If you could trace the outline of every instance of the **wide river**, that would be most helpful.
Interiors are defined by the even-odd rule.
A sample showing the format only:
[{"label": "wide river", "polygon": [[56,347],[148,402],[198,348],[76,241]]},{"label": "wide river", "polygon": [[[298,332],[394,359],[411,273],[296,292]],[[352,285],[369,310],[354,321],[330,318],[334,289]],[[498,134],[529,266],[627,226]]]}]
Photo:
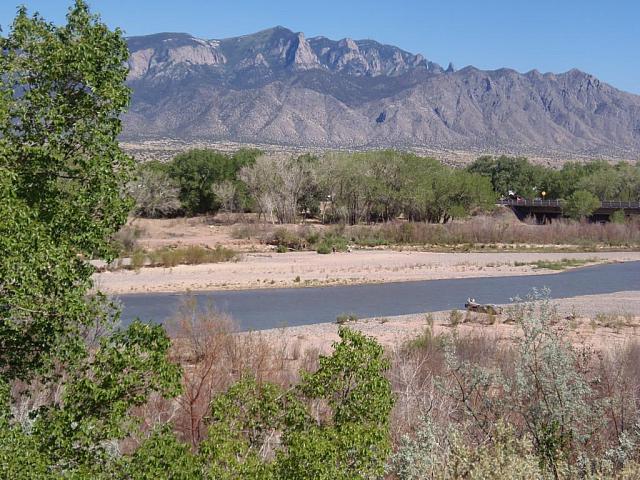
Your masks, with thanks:
[{"label": "wide river", "polygon": [[[637,290],[640,296],[640,261],[579,268],[555,274],[502,277],[453,279],[344,286],[226,291],[204,291],[191,293],[200,306],[214,305],[216,309],[230,314],[239,324],[242,330],[256,330],[287,326],[292,326],[334,321],[340,313],[353,313],[360,318],[388,316],[454,309],[463,309],[465,300],[470,296],[483,303],[509,303],[514,297],[527,295],[533,288],[541,289],[545,287],[549,289],[551,298],[564,298],[582,295],[599,294]],[[122,320],[125,325],[137,317],[144,321],[163,322],[175,315],[177,308],[186,296],[181,293],[151,293],[116,296],[123,304]]]}]

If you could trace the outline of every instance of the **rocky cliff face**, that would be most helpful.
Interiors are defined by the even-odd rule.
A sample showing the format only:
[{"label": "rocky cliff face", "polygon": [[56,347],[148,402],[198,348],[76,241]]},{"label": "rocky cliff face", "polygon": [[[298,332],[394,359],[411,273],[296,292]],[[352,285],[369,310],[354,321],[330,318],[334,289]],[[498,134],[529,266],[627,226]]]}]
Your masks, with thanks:
[{"label": "rocky cliff face", "polygon": [[469,67],[456,71],[451,64],[446,70],[421,56],[370,40],[312,38],[278,27],[249,35],[221,40],[201,40],[185,34],[169,33],[130,38],[129,82],[134,92],[131,109],[125,118],[125,137],[129,140],[164,137],[180,139],[227,140],[334,148],[407,147],[519,151],[555,151],[633,157],[640,153],[640,97],[618,90],[577,69],[559,75],[534,71],[523,74],[507,69],[484,71]]}]

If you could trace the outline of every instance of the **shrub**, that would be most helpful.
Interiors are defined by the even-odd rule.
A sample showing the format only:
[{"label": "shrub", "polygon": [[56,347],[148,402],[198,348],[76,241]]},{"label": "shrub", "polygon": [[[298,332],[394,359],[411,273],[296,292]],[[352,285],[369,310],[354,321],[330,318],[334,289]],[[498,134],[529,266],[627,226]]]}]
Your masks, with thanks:
[{"label": "shrub", "polygon": [[322,243],[317,247],[316,252],[319,254],[329,254],[333,251],[331,246],[327,244],[323,243]]},{"label": "shrub", "polygon": [[142,230],[136,226],[125,225],[115,234],[112,240],[112,243],[120,255],[126,255],[131,253],[138,248],[138,240],[142,233]]},{"label": "shrub", "polygon": [[342,325],[348,322],[354,322],[358,320],[358,317],[354,314],[341,314],[336,317],[336,323],[340,325]]},{"label": "shrub", "polygon": [[459,325],[462,321],[464,317],[462,313],[458,310],[455,309],[450,311],[449,316],[449,321],[451,326],[455,326]]},{"label": "shrub", "polygon": [[130,260],[130,264],[131,268],[137,271],[141,269],[145,264],[147,257],[145,253],[142,249],[136,249],[131,255]]},{"label": "shrub", "polygon": [[629,479],[637,477],[640,437],[637,407],[637,386],[640,381],[638,342],[634,342],[622,348],[597,353],[585,346],[575,347],[565,340],[565,327],[555,326],[554,311],[546,300],[534,293],[528,301],[515,307],[511,313],[517,324],[517,331],[503,344],[497,345],[493,337],[476,335],[463,337],[456,331],[434,337],[429,330],[396,354],[391,376],[397,397],[394,430],[404,434],[389,464],[388,473],[399,479],[495,478],[500,479],[539,478]]},{"label": "shrub", "polygon": [[321,242],[316,249],[317,253],[325,254],[337,251],[343,252],[348,250],[348,243],[347,239],[343,236],[332,232],[327,234],[323,236]]},{"label": "shrub", "polygon": [[300,250],[307,248],[309,244],[308,240],[306,238],[305,234],[308,235],[308,232],[299,233],[298,231],[283,227],[279,227],[267,236],[267,244],[274,245],[277,247],[284,247],[285,249]]},{"label": "shrub", "polygon": [[623,210],[617,210],[610,215],[610,219],[611,223],[618,224],[624,224],[626,220],[626,218],[625,214]]},{"label": "shrub", "polygon": [[404,347],[409,350],[420,350],[425,351],[432,350],[439,347],[438,339],[434,335],[432,326],[427,325],[418,336],[406,342]]},{"label": "shrub", "polygon": [[[320,356],[318,369],[312,373],[303,373],[299,384],[286,390],[269,382],[259,382],[248,374],[212,401],[208,438],[200,446],[200,456],[204,461],[207,471],[215,478],[329,478],[354,479],[379,478],[384,472],[384,464],[390,452],[389,417],[393,402],[390,384],[385,375],[390,366],[380,345],[361,334],[342,327],[339,330],[340,342],[334,344],[332,356]],[[326,405],[324,412],[319,414],[315,405]]]},{"label": "shrub", "polygon": [[166,247],[153,251],[147,253],[141,249],[136,250],[131,256],[131,263],[130,267],[136,270],[146,265],[153,267],[162,267],[169,268],[184,264],[193,265],[207,263],[214,263],[230,261],[235,259],[237,255],[235,251],[219,245],[215,249],[211,249],[199,246],[193,246],[177,248]]}]

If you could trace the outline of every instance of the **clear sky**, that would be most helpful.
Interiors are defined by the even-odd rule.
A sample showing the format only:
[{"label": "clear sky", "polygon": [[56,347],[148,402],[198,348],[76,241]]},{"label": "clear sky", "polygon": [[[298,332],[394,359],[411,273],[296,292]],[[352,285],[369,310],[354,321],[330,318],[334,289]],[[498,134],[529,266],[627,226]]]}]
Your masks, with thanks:
[{"label": "clear sky", "polygon": [[[277,25],[304,32],[307,37],[323,35],[333,39],[348,37],[359,39],[369,38],[417,53],[446,67],[450,60],[458,68],[471,64],[482,69],[509,67],[524,72],[535,68],[543,72],[562,72],[575,67],[591,73],[618,88],[640,94],[640,1],[636,0],[401,0],[389,1],[367,0],[208,0],[89,0],[93,10],[99,12],[108,25],[122,27],[129,36],[169,31],[190,33],[201,38],[222,38],[250,33]],[[15,14],[16,5],[23,3],[32,11],[38,11],[48,19],[61,23],[72,0],[0,0],[0,24],[5,30]]]}]

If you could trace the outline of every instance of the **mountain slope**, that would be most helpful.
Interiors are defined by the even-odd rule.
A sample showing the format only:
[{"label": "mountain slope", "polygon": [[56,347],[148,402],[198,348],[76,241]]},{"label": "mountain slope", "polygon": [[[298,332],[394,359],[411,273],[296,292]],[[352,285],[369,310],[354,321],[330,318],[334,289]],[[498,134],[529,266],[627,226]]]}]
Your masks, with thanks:
[{"label": "mountain slope", "polygon": [[421,56],[370,40],[355,41],[350,39],[333,41],[323,37],[309,38],[279,26],[255,34],[220,40],[201,40],[180,32],[128,38],[131,53],[129,83],[134,92],[130,111],[125,117],[124,139],[131,140],[166,137],[185,140],[233,141],[333,148],[418,147],[453,149],[572,152],[630,157],[640,153],[640,96],[622,92],[577,69],[561,74],[542,74],[534,70],[525,74],[507,69],[484,71],[469,67],[455,71],[451,65],[446,70]]}]

